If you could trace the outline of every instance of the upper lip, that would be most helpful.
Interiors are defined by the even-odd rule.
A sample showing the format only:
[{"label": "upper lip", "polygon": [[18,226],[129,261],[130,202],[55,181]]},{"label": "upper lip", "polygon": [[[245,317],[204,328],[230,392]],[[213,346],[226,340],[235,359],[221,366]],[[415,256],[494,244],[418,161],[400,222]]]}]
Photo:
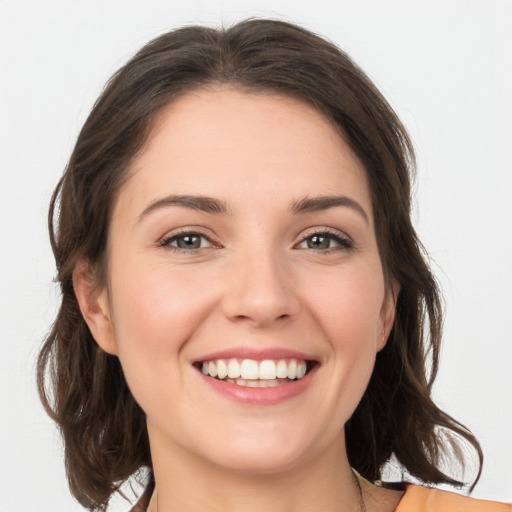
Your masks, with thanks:
[{"label": "upper lip", "polygon": [[317,361],[317,359],[309,354],[299,351],[280,347],[272,348],[260,348],[238,347],[233,347],[206,354],[198,358],[194,359],[193,363],[197,363],[206,361],[210,361],[220,359],[250,359],[259,361],[263,360],[292,358],[307,361]]}]

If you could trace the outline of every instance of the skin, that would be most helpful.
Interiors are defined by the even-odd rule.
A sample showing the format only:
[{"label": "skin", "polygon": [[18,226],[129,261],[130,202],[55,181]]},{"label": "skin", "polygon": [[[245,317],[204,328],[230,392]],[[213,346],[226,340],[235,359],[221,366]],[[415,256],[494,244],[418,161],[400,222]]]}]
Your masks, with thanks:
[{"label": "skin", "polygon": [[[228,88],[193,91],[169,105],[157,118],[146,145],[135,159],[115,205],[109,235],[107,284],[95,287],[84,261],[75,269],[74,284],[82,312],[96,340],[104,350],[119,357],[132,393],[146,413],[160,511],[257,511],[280,512],[360,510],[360,498],[346,455],[343,427],[362,397],[373,369],[376,354],[384,345],[394,319],[392,292],[385,283],[375,236],[371,199],[364,168],[334,127],[315,109],[295,99],[277,95],[245,93]],[[212,391],[192,362],[213,351],[240,347],[294,349],[305,353],[319,364],[305,391],[281,403],[263,406],[238,402]],[[207,196],[226,205],[225,213],[212,213],[174,204],[156,207],[155,202],[175,194]],[[401,495],[362,482],[367,511],[393,511]],[[296,213],[291,206],[308,197],[345,196],[357,204]],[[177,249],[184,232],[200,235],[200,248]],[[324,248],[313,244],[315,234],[321,234]],[[155,495],[148,510],[156,510]]]}]

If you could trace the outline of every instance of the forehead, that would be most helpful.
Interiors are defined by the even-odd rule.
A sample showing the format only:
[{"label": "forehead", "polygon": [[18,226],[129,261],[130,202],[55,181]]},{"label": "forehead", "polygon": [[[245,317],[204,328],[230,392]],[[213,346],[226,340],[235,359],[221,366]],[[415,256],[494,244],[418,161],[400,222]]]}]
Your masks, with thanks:
[{"label": "forehead", "polygon": [[268,198],[286,195],[299,199],[311,195],[331,195],[335,193],[348,193],[362,196],[369,201],[365,170],[336,127],[316,109],[306,103],[284,95],[265,93],[249,93],[229,88],[192,91],[169,104],[156,117],[146,143],[132,163],[130,176],[120,195],[120,199],[129,194],[148,200],[155,200],[159,194],[203,194],[236,201],[242,197],[251,198],[265,193]]}]

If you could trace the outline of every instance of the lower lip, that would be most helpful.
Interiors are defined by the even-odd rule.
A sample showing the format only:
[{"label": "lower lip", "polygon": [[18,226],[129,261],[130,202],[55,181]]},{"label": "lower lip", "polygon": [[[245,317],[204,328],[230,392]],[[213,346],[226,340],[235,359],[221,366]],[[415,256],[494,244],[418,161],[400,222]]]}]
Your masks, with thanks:
[{"label": "lower lip", "polygon": [[308,374],[301,379],[273,387],[263,388],[255,388],[237,385],[206,376],[201,373],[199,374],[206,384],[210,386],[214,391],[227,398],[238,402],[250,405],[275,405],[286,401],[304,392],[310,385],[318,368],[316,365]]}]

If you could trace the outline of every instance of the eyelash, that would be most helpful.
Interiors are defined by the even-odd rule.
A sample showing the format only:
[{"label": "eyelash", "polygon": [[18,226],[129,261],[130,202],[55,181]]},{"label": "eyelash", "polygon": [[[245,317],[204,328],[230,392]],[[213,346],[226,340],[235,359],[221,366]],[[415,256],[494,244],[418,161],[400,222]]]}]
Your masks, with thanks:
[{"label": "eyelash", "polygon": [[314,237],[325,237],[330,241],[334,241],[337,245],[333,247],[329,247],[324,249],[316,249],[308,248],[322,254],[335,252],[342,251],[349,251],[354,249],[354,244],[352,240],[347,236],[337,231],[332,231],[328,229],[324,229],[320,231],[314,231],[308,234],[300,241],[299,245],[301,245]]},{"label": "eyelash", "polygon": [[[221,247],[217,245],[206,235],[198,231],[184,229],[165,238],[160,242],[159,246],[171,251],[181,253],[190,253],[200,251],[208,247]],[[340,251],[348,251],[354,249],[354,243],[349,237],[336,231],[331,231],[327,229],[319,231],[314,231],[306,235],[295,247],[299,247],[314,237],[321,237],[326,238],[330,241],[334,241],[337,245],[333,247],[329,247],[324,249],[314,249],[310,247],[304,247],[304,249],[308,249],[322,254]],[[198,237],[208,242],[209,246],[205,247],[200,247],[188,249],[171,245],[173,242],[177,242],[181,238],[186,237]]]},{"label": "eyelash", "polygon": [[181,238],[190,237],[198,237],[202,239],[207,240],[210,246],[215,246],[214,242],[207,236],[205,234],[198,231],[184,229],[185,230],[175,233],[170,236],[166,237],[161,241],[159,245],[164,248],[175,252],[184,253],[188,253],[198,251],[205,248],[205,247],[194,248],[190,249],[186,249],[179,247],[170,245]]}]

